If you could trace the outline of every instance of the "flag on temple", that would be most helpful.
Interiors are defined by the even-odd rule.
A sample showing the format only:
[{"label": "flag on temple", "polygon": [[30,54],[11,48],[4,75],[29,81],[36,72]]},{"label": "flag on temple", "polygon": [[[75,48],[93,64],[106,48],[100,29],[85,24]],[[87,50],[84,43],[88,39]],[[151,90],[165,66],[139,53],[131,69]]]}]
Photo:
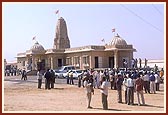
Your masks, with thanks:
[{"label": "flag on temple", "polygon": [[103,39],[101,39],[102,42],[106,42],[105,41],[104,37]]},{"label": "flag on temple", "polygon": [[35,40],[36,36],[35,36],[31,39],[34,40]]},{"label": "flag on temple", "polygon": [[59,12],[59,10],[58,10],[54,13],[58,14]]},{"label": "flag on temple", "polygon": [[115,32],[115,28],[114,29],[113,27],[112,32]]}]

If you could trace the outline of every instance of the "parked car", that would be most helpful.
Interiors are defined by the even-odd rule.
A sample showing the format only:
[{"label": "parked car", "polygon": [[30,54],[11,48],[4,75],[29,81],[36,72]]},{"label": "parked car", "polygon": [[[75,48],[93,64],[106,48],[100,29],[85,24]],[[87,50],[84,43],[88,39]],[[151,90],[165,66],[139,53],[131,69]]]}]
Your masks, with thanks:
[{"label": "parked car", "polygon": [[55,76],[58,78],[65,78],[67,76],[67,72],[70,70],[75,70],[75,67],[73,65],[70,65],[66,66],[62,66],[60,69],[56,70],[55,71]]},{"label": "parked car", "polygon": [[59,71],[66,72],[70,70],[75,70],[75,67],[73,65],[69,65],[67,66],[62,66],[59,70]]},{"label": "parked car", "polygon": [[[55,71],[55,74],[57,78],[66,78],[67,76],[67,72],[63,71]],[[79,78],[82,74],[82,70],[72,70],[73,72],[73,77],[74,79],[78,79],[78,76]]]},{"label": "parked car", "polygon": [[[55,70],[55,74],[56,78],[64,78],[63,73],[63,71]],[[65,72],[64,71],[64,73],[65,73]]]},{"label": "parked car", "polygon": [[82,70],[72,70],[73,72],[73,77],[74,79],[78,79],[78,77],[79,77],[83,74]]}]

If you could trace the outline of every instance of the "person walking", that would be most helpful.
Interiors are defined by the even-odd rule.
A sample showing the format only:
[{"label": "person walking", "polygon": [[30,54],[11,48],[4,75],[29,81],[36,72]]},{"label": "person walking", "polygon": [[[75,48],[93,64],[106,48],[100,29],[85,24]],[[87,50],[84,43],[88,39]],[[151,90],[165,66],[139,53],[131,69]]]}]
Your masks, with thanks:
[{"label": "person walking", "polygon": [[102,100],[103,110],[107,110],[108,108],[108,103],[107,99],[108,95],[108,82],[107,82],[105,77],[102,77],[102,83],[100,88],[99,86],[100,92],[101,90]]},{"label": "person walking", "polygon": [[22,76],[21,81],[22,79],[27,80],[27,73],[25,69],[24,68],[22,72]]},{"label": "person walking", "polygon": [[143,82],[144,82],[142,78],[140,78],[140,74],[139,73],[135,82],[136,86],[136,90],[138,102],[139,107],[141,105],[140,100],[139,94],[141,96],[142,104],[143,105],[145,105],[145,102],[143,92]]},{"label": "person walking", "polygon": [[94,80],[93,79],[93,75],[89,75],[89,83],[91,83],[91,86],[90,84],[92,94],[94,95],[94,91],[93,84]]},{"label": "person walking", "polygon": [[41,70],[38,70],[37,74],[38,84],[38,88],[41,89],[42,81],[42,77],[43,75]]},{"label": "person walking", "polygon": [[92,95],[91,92],[91,83],[89,83],[89,79],[88,76],[86,76],[83,78],[84,82],[84,87],[86,91],[87,97],[87,108],[93,108],[90,106],[91,102]]}]

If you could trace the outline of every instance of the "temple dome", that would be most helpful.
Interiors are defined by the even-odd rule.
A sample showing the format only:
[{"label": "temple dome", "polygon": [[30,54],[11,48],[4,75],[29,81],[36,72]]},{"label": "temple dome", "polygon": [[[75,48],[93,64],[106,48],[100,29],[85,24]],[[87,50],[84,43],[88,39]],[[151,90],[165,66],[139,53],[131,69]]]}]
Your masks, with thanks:
[{"label": "temple dome", "polygon": [[30,50],[34,52],[41,52],[45,51],[44,47],[37,42],[31,47],[31,49]]},{"label": "temple dome", "polygon": [[118,35],[114,36],[114,38],[110,41],[109,45],[127,45],[126,41],[123,39],[117,34]]}]

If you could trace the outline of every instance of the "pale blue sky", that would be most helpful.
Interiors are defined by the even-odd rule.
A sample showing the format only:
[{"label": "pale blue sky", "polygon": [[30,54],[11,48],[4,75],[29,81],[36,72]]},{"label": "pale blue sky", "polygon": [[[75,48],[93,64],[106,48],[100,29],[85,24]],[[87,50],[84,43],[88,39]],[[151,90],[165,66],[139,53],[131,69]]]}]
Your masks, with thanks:
[{"label": "pale blue sky", "polygon": [[114,35],[111,30],[116,27],[116,34],[118,33],[123,39],[127,41],[127,44],[132,44],[135,49],[138,51],[134,53],[134,58],[160,59],[164,59],[164,15],[165,17],[164,7],[163,3],[159,4],[143,4],[145,3],[137,4],[122,4],[118,3],[116,4],[112,3],[90,4],[84,4],[80,3],[76,4],[68,4],[42,3],[21,3],[9,4],[3,3],[3,13],[2,17],[3,21],[3,56],[9,61],[16,60],[17,53],[24,52],[29,49],[30,49],[33,44],[32,38],[36,35],[36,39],[45,49],[49,49],[53,47],[56,25],[58,17],[55,13],[56,10],[59,9],[59,16],[64,18],[66,22],[67,26],[69,39],[70,39],[71,47],[76,47],[90,45],[101,45],[105,44],[100,40],[103,38],[105,39],[105,43],[109,43],[112,39]]}]

